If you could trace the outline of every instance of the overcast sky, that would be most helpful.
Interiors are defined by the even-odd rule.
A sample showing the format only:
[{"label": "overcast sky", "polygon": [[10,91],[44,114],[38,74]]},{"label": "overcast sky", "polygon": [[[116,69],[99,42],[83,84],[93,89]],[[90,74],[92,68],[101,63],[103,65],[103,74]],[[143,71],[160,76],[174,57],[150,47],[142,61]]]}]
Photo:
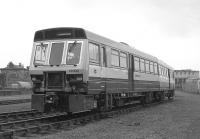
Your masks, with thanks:
[{"label": "overcast sky", "polygon": [[125,42],[135,47],[135,48],[157,57],[176,69],[185,69],[200,70],[200,0],[2,0],[0,3],[0,43],[0,68],[5,67],[9,61],[13,61],[16,64],[21,63],[28,67],[30,61],[31,53],[33,42],[34,32],[40,29],[56,27],[80,27],[119,42]]}]

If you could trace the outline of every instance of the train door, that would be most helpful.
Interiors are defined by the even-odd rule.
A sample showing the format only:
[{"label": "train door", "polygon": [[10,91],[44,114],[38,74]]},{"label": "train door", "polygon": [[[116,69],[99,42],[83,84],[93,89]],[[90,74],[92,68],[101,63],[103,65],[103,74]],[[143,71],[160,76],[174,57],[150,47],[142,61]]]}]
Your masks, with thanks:
[{"label": "train door", "polygon": [[88,45],[89,49],[89,73],[88,77],[89,75],[88,82],[88,94],[100,94],[98,93],[102,92],[101,83],[102,82],[101,75],[102,70],[101,65],[101,61],[100,56],[101,58],[100,51],[100,45],[96,43],[91,42],[90,41]]},{"label": "train door", "polygon": [[169,90],[171,88],[170,84],[172,83],[170,83],[171,77],[171,73],[170,69],[166,69],[168,70],[168,76],[169,82],[168,80],[169,84]]},{"label": "train door", "polygon": [[128,75],[129,87],[129,91],[133,91],[134,89],[134,62],[133,55],[129,54],[129,66]]},{"label": "train door", "polygon": [[107,63],[106,50],[105,46],[101,46],[100,49],[100,55],[101,61],[100,59],[101,63],[101,76],[102,84],[101,85],[102,91],[106,91],[106,71]]}]

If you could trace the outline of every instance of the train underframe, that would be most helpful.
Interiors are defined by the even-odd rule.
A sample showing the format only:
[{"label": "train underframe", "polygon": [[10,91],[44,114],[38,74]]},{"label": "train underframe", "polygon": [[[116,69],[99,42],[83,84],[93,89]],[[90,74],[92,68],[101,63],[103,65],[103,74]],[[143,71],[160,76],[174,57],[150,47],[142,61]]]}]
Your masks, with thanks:
[{"label": "train underframe", "polygon": [[75,113],[92,110],[105,111],[109,110],[115,107],[118,107],[135,103],[147,104],[150,103],[157,101],[163,101],[166,97],[169,99],[173,99],[174,95],[174,90],[164,90],[162,91],[150,91],[138,92],[118,93],[109,93],[103,92],[99,94],[94,95],[78,94],[69,94],[65,92],[47,92],[42,94],[34,93],[32,96],[32,109],[35,109],[41,112],[62,112]]},{"label": "train underframe", "polygon": [[165,90],[156,90],[148,91],[150,90],[142,91],[135,91],[112,93],[104,91],[95,94],[95,92],[88,94],[88,85],[82,81],[82,74],[68,74],[68,75],[64,72],[44,72],[44,75],[35,75],[31,77],[33,82],[33,87],[32,104],[32,108],[42,112],[55,112],[59,111],[63,112],[74,113],[86,111],[91,110],[106,111],[111,109],[114,107],[118,107],[134,103],[140,103],[144,104],[153,102],[154,101],[162,101],[166,97],[173,98],[175,92],[166,88]]}]

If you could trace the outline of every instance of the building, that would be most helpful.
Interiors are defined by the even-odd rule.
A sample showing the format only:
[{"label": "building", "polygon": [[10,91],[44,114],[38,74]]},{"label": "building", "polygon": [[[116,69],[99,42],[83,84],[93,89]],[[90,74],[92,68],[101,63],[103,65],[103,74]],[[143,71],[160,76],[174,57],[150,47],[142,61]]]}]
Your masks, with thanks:
[{"label": "building", "polygon": [[194,79],[190,78],[192,79],[187,79],[185,84],[183,86],[183,90],[187,92],[194,93],[195,93],[199,94],[200,92],[200,78],[192,78]]},{"label": "building", "polygon": [[175,81],[175,85],[176,89],[185,89],[184,87],[186,83],[191,82],[186,80],[190,80],[194,80],[192,79],[197,80],[200,78],[200,71],[195,71],[191,70],[187,69],[189,70],[176,70],[174,71]]},{"label": "building", "polygon": [[29,83],[31,82],[30,78],[29,71],[27,68],[23,68],[25,67],[21,64],[17,65],[14,65],[11,61],[7,66],[6,68],[1,68],[0,71],[0,87],[1,89],[8,88],[14,88],[12,87],[16,88],[19,87],[21,83],[25,82]]}]

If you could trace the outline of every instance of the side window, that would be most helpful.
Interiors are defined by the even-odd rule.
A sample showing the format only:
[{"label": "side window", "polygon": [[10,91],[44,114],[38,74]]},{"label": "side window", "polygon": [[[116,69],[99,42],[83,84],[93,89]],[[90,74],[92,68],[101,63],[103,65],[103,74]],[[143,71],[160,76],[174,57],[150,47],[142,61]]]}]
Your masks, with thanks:
[{"label": "side window", "polygon": [[163,67],[163,75],[166,76],[166,69],[167,68]]},{"label": "side window", "polygon": [[127,54],[126,53],[120,52],[120,67],[127,68]]},{"label": "side window", "polygon": [[106,57],[107,59],[106,55],[106,51],[105,47],[101,47],[101,62],[103,67],[107,67],[107,64]]},{"label": "side window", "polygon": [[153,62],[150,62],[150,72],[153,73],[154,73],[153,64]]},{"label": "side window", "polygon": [[162,68],[162,75],[165,76],[165,68],[164,67],[160,67]]},{"label": "side window", "polygon": [[140,63],[138,62],[140,62],[138,57],[134,57],[134,71],[140,71]]},{"label": "side window", "polygon": [[162,70],[160,64],[159,67],[159,75],[162,75],[162,71],[160,70]]},{"label": "side window", "polygon": [[157,64],[158,63],[154,63],[154,73],[157,74],[158,74],[158,70],[156,69],[158,69]]},{"label": "side window", "polygon": [[142,72],[145,72],[145,63],[144,59],[140,59],[140,68]]},{"label": "side window", "polygon": [[145,68],[147,73],[151,72],[150,71],[149,66],[150,68],[149,64],[149,61],[147,60],[145,60]]},{"label": "side window", "polygon": [[111,50],[111,65],[114,66],[119,67],[119,51],[112,49]]},{"label": "side window", "polygon": [[169,77],[168,73],[169,75],[168,70],[166,67],[166,77]]},{"label": "side window", "polygon": [[169,77],[169,73],[170,75],[168,68],[167,70],[167,77]]},{"label": "side window", "polygon": [[160,67],[161,71],[160,69],[161,72],[161,75],[163,75],[163,67],[161,65]]},{"label": "side window", "polygon": [[95,64],[99,65],[100,63],[99,49],[99,45],[91,43],[89,43],[89,58],[90,64]]}]

